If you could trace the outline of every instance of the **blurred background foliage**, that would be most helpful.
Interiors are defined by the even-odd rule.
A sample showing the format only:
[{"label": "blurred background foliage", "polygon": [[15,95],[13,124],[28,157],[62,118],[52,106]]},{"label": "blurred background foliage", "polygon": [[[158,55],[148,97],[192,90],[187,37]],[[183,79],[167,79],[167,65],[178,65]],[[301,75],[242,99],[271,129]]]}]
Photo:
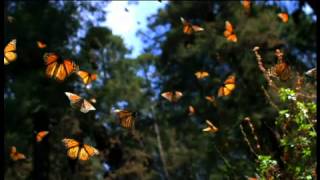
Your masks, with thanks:
[{"label": "blurred background foliage", "polygon": [[[5,179],[189,179],[243,179],[257,175],[264,179],[302,179],[315,178],[314,171],[316,162],[314,121],[316,116],[314,99],[303,96],[293,103],[288,101],[286,97],[296,95],[296,79],[301,76],[305,78],[302,93],[316,95],[315,80],[303,76],[304,71],[316,66],[316,22],[300,9],[306,2],[301,0],[299,6],[293,13],[286,24],[277,19],[277,13],[289,10],[272,2],[254,2],[249,12],[245,11],[240,2],[207,1],[199,2],[185,2],[171,1],[162,9],[148,19],[148,30],[137,33],[145,44],[144,52],[136,58],[126,58],[130,52],[125,46],[121,37],[112,34],[110,29],[97,25],[105,20],[106,12],[102,9],[109,3],[100,1],[84,2],[64,1],[18,2],[6,1],[4,8],[4,45],[16,37],[18,60],[4,67],[5,151]],[[84,70],[98,74],[98,80],[86,87],[76,75],[72,75],[62,83],[46,78],[43,57],[44,52],[56,52],[64,58],[72,58]],[[265,65],[268,69],[277,62],[274,52],[277,48],[283,51],[292,71],[290,80],[285,82],[274,79],[278,87],[288,88],[280,93],[269,88],[268,84],[258,66],[255,55],[252,50],[254,46],[259,46]],[[97,148],[101,154],[87,161],[75,163],[67,158],[65,148],[61,140],[66,137],[78,139],[81,135],[85,142]],[[256,156],[251,152],[242,135],[239,126],[245,117],[250,117],[260,141],[261,149]],[[96,98],[95,111],[84,114],[70,107],[68,100],[64,92],[73,92],[87,98]],[[205,100],[205,96],[216,96],[218,88],[230,73],[236,75],[236,88],[230,97],[216,98],[217,107]],[[114,108],[128,109],[138,112],[135,129],[127,130],[120,127],[112,111]],[[180,17],[202,26],[206,30],[188,36],[183,34]],[[160,92],[178,90],[184,93],[183,98],[175,104],[168,102],[160,96]],[[233,24],[235,33],[238,37],[238,43],[228,42],[223,35],[225,20]],[[27,159],[15,162],[10,159],[10,148],[14,144],[20,152],[26,155]],[[201,132],[207,118],[220,129],[216,134],[206,134]],[[49,130],[50,134],[40,143],[35,142],[35,132],[40,130]],[[285,113],[290,113],[294,125],[291,130],[284,131],[282,126],[286,119]],[[203,80],[197,80],[193,73],[199,70],[209,71],[210,76]],[[196,108],[195,116],[188,116],[187,108],[190,104]],[[38,49],[35,42],[39,40],[43,41],[49,46],[44,49]],[[289,152],[291,161],[285,161],[283,156]],[[274,101],[280,108],[275,108],[269,103]],[[8,15],[14,17],[13,23],[7,20]],[[302,148],[303,153],[299,155],[296,148]],[[298,142],[297,136],[306,137]],[[244,127],[251,139],[250,131]],[[273,95],[269,99],[265,93]]]}]

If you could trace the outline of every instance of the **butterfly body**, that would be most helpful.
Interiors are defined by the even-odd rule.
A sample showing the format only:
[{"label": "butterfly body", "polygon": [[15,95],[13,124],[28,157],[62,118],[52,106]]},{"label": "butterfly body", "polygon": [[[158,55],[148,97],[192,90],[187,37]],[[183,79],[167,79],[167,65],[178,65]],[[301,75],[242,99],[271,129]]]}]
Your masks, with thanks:
[{"label": "butterfly body", "polygon": [[74,160],[77,159],[85,161],[89,159],[92,156],[97,155],[99,154],[98,150],[91,146],[87,144],[82,143],[75,140],[74,139],[64,138],[62,141],[67,149],[67,155],[69,158]]},{"label": "butterfly body", "polygon": [[235,78],[237,78],[233,75],[230,75],[224,82],[222,86],[218,89],[218,97],[225,96],[229,96],[231,93],[235,88]]},{"label": "butterfly body", "polygon": [[46,69],[46,76],[50,78],[53,78],[59,81],[62,81],[72,73],[75,72],[76,68],[76,66],[74,62],[70,59],[61,60],[56,53],[45,53],[44,56],[45,65],[47,66]]},{"label": "butterfly body", "polygon": [[132,112],[127,110],[117,110],[119,109],[115,110],[116,115],[117,114],[119,121],[120,125],[123,127],[128,129],[134,127],[135,119],[137,114],[136,112]]},{"label": "butterfly body", "polygon": [[16,60],[17,59],[16,48],[16,39],[11,40],[5,47],[4,52],[4,64],[6,65]]},{"label": "butterfly body", "polygon": [[167,91],[169,92],[165,92],[161,94],[161,96],[171,102],[177,102],[183,95],[183,93],[179,91],[173,91],[171,92]]},{"label": "butterfly body", "polygon": [[218,128],[212,124],[209,120],[206,120],[206,122],[208,126],[208,127],[203,129],[202,131],[206,132],[210,132],[214,133],[218,131]]},{"label": "butterfly body", "polygon": [[76,72],[78,73],[77,74],[81,79],[85,85],[86,85],[97,79],[97,74],[93,74],[85,71],[80,70]]},{"label": "butterfly body", "polygon": [[237,37],[234,32],[232,24],[228,21],[225,21],[225,28],[224,35],[227,39],[229,41],[233,42],[237,42]]},{"label": "butterfly body", "polygon": [[183,33],[189,35],[190,35],[195,32],[199,32],[205,30],[201,27],[196,25],[194,25],[190,23],[185,20],[183,19],[185,18],[180,17],[180,19],[183,25]]},{"label": "butterfly body", "polygon": [[70,104],[72,107],[76,107],[80,108],[80,111],[84,113],[88,113],[89,111],[96,110],[95,108],[90,102],[83,98],[75,94],[69,92],[65,92],[65,93],[68,98],[70,102]]},{"label": "butterfly body", "polygon": [[17,151],[15,146],[12,146],[11,149],[10,155],[11,159],[15,161],[20,160],[26,159],[25,155]]}]

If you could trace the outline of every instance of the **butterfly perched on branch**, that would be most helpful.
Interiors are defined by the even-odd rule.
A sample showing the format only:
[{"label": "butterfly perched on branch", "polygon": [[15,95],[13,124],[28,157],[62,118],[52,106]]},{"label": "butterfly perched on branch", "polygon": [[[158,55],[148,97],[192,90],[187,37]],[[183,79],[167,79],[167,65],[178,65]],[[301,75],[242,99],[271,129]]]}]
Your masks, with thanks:
[{"label": "butterfly perched on branch", "polygon": [[62,81],[64,81],[66,77],[68,77],[71,73],[75,72],[77,67],[76,66],[74,62],[70,59],[67,59],[63,60],[55,53],[45,53],[43,59],[44,57],[45,65],[47,66],[46,69],[46,76],[50,78],[53,78],[61,82]]},{"label": "butterfly perched on branch", "polygon": [[171,102],[177,102],[183,95],[183,93],[179,91],[169,91],[167,92],[163,92],[161,95],[161,96]]},{"label": "butterfly perched on branch", "polygon": [[276,56],[278,60],[277,64],[270,68],[272,69],[269,70],[269,74],[272,76],[280,78],[280,80],[284,81],[288,80],[291,76],[291,71],[289,66],[286,62],[283,57],[283,54],[278,48],[275,53]]},{"label": "butterfly perched on branch", "polygon": [[74,139],[64,138],[62,141],[67,149],[67,156],[72,159],[74,160],[77,159],[85,161],[89,159],[91,157],[99,154],[99,151],[93,147],[87,144],[82,143],[75,140]]},{"label": "butterfly perched on branch", "polygon": [[183,30],[184,34],[191,35],[192,33],[197,32],[203,31],[205,30],[201,27],[196,25],[194,25],[188,22],[182,17],[180,17],[180,19],[183,25]]},{"label": "butterfly perched on branch", "polygon": [[123,127],[128,129],[134,127],[135,119],[137,115],[137,113],[136,112],[132,112],[127,110],[121,110],[117,109],[114,111],[117,115],[119,120],[120,125]]},{"label": "butterfly perched on branch", "polygon": [[6,65],[16,60],[17,59],[16,48],[16,41],[17,43],[16,39],[11,40],[5,47],[4,52],[4,64]]},{"label": "butterfly perched on branch", "polygon": [[232,93],[235,88],[236,79],[235,75],[229,75],[226,80],[225,80],[223,84],[218,90],[218,97],[224,96],[228,96]]},{"label": "butterfly perched on branch", "polygon": [[83,98],[78,95],[68,92],[65,92],[65,93],[68,98],[70,102],[70,104],[73,108],[74,107],[80,108],[80,111],[84,113],[86,113],[93,110],[97,110],[95,108],[90,102]]},{"label": "butterfly perched on branch", "polygon": [[228,21],[225,21],[225,28],[224,35],[228,41],[235,42],[237,42],[237,37],[234,32],[232,24]]},{"label": "butterfly perched on branch", "polygon": [[10,155],[11,159],[15,161],[20,160],[26,159],[25,155],[17,151],[15,146],[12,146],[11,149]]}]

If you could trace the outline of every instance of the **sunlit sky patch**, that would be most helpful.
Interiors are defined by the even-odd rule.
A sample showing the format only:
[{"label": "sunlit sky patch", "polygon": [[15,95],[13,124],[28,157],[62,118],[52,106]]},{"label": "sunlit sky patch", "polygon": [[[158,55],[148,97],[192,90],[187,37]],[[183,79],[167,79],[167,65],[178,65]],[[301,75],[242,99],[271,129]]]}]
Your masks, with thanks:
[{"label": "sunlit sky patch", "polygon": [[[138,29],[146,29],[147,25],[147,17],[153,14],[156,14],[159,8],[163,8],[167,2],[149,1],[140,1],[136,4],[130,4],[126,1],[111,1],[106,7],[107,15],[106,22],[102,24],[108,26],[112,30],[113,34],[121,36],[124,40],[125,44],[127,48],[133,48],[132,52],[128,57],[137,57],[142,50],[142,43],[139,37],[135,36]],[[125,11],[125,8],[127,8],[128,12]],[[137,24],[139,20],[140,24]]]}]

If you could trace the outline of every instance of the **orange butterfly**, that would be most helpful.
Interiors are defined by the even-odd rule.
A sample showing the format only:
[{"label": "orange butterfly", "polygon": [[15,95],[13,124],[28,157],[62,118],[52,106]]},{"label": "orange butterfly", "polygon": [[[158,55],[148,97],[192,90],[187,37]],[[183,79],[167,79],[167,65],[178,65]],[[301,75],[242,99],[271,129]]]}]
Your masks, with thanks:
[{"label": "orange butterfly", "polygon": [[132,112],[127,110],[122,110],[116,109],[114,112],[116,113],[119,119],[120,123],[121,126],[128,129],[129,128],[135,127],[134,126],[135,120],[137,112],[136,114],[136,112]]},{"label": "orange butterfly", "polygon": [[283,21],[281,22],[287,23],[289,18],[289,15],[286,13],[278,13],[278,17]]},{"label": "orange butterfly", "polygon": [[15,161],[19,160],[26,159],[25,155],[21,153],[17,152],[16,148],[17,147],[13,146],[12,145],[10,155],[11,159]]},{"label": "orange butterfly", "polygon": [[214,96],[206,96],[205,99],[212,103],[214,106],[217,106],[217,104],[216,100]]},{"label": "orange butterfly", "polygon": [[36,135],[36,140],[37,142],[41,142],[44,137],[50,132],[48,131],[39,131]]},{"label": "orange butterfly", "polygon": [[291,75],[291,71],[289,66],[288,65],[288,64],[283,61],[283,62],[278,63],[271,69],[273,74],[274,74],[282,80],[285,81],[289,79]]},{"label": "orange butterfly", "polygon": [[199,71],[195,73],[195,76],[198,78],[196,79],[201,79],[205,78],[209,76],[209,73],[205,71]]},{"label": "orange butterfly", "polygon": [[70,59],[61,60],[56,53],[45,53],[44,56],[44,60],[47,67],[46,69],[46,73],[47,77],[55,78],[56,80],[61,81],[62,81],[72,73],[75,72],[76,68],[76,66],[74,62]]},{"label": "orange butterfly", "polygon": [[224,35],[227,39],[229,41],[233,42],[237,42],[237,37],[234,33],[233,31],[233,27],[231,23],[229,21],[225,21],[225,28]]},{"label": "orange butterfly", "polygon": [[85,161],[89,159],[91,156],[100,154],[99,153],[98,150],[91,146],[86,144],[81,143],[73,139],[65,138],[62,141],[66,147],[67,149],[67,153],[68,157],[74,160],[77,159]]},{"label": "orange butterfly", "polygon": [[195,108],[191,105],[189,105],[188,108],[189,113],[187,114],[190,116],[194,114],[195,114]]},{"label": "orange butterfly", "polygon": [[183,25],[183,32],[188,35],[189,35],[195,32],[203,31],[204,29],[202,27],[195,25],[194,25],[190,23],[183,19],[185,18],[181,17],[180,18],[180,19]]},{"label": "orange butterfly", "polygon": [[38,48],[42,49],[47,47],[47,46],[44,42],[40,41],[37,41],[37,44]]},{"label": "orange butterfly", "polygon": [[80,107],[80,111],[84,113],[86,113],[92,110],[96,110],[95,107],[91,104],[85,99],[84,99],[81,97],[75,94],[69,92],[65,92],[65,93],[68,98],[70,102],[71,106],[76,107]]},{"label": "orange butterfly", "polygon": [[17,55],[15,51],[16,51],[16,39],[14,39],[10,41],[6,46],[4,50],[4,64],[6,65],[16,60],[17,59]]},{"label": "orange butterfly", "polygon": [[86,85],[97,79],[97,74],[92,74],[88,72],[80,70],[78,72],[77,70],[77,75],[81,78],[84,84]]},{"label": "orange butterfly", "polygon": [[177,102],[183,95],[183,93],[179,91],[173,91],[171,92],[165,92],[160,95],[169,101],[172,102]]},{"label": "orange butterfly", "polygon": [[209,120],[206,120],[206,122],[208,126],[208,127],[203,129],[202,131],[206,132],[210,132],[214,133],[218,131],[218,128],[213,125]]},{"label": "orange butterfly", "polygon": [[246,11],[248,11],[250,8],[251,4],[250,0],[243,0],[242,3],[243,6]]},{"label": "orange butterfly", "polygon": [[237,78],[233,75],[230,75],[224,82],[224,83],[218,90],[218,97],[223,96],[229,96],[231,93],[235,88],[235,78]]}]

